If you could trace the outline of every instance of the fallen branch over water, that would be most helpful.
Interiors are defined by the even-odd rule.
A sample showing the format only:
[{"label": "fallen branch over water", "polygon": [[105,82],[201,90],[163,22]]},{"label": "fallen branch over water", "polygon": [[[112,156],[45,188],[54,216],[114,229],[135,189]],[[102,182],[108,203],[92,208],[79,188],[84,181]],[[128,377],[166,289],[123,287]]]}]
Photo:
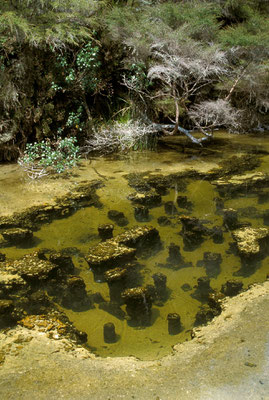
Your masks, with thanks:
[{"label": "fallen branch over water", "polygon": [[[106,154],[118,151],[122,152],[137,149],[152,149],[156,143],[158,136],[166,134],[173,135],[176,126],[178,132],[182,133],[190,139],[194,143],[202,146],[202,142],[210,139],[212,135],[203,132],[205,136],[199,139],[195,138],[190,132],[190,131],[174,124],[160,124],[154,123],[147,119],[146,123],[141,121],[129,121],[126,123],[116,123],[109,127],[105,127],[99,130],[94,132],[92,136],[86,141],[86,146],[84,146],[84,153],[96,152]],[[171,134],[168,130],[172,130]]]},{"label": "fallen branch over water", "polygon": [[[190,131],[179,126],[178,125],[177,130],[187,136],[192,142],[201,146],[202,146],[202,142],[209,140],[212,136],[211,134],[206,133],[206,136],[203,137],[199,139],[195,138],[190,132]],[[166,129],[172,129],[171,135],[175,134],[173,132],[176,125],[177,124],[158,124],[152,123],[151,126],[158,132],[163,132],[168,130]]]}]

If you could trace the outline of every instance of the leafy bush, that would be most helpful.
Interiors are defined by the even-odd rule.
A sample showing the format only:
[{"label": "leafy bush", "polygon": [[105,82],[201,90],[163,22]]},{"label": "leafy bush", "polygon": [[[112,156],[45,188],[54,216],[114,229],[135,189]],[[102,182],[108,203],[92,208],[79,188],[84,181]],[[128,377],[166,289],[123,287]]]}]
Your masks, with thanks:
[{"label": "leafy bush", "polygon": [[26,145],[25,151],[18,160],[19,165],[25,170],[30,178],[34,179],[39,178],[54,172],[61,173],[75,166],[79,157],[79,148],[76,144],[76,138],[70,137],[71,138],[60,139],[56,142],[53,143],[48,140],[37,143],[30,143]]}]

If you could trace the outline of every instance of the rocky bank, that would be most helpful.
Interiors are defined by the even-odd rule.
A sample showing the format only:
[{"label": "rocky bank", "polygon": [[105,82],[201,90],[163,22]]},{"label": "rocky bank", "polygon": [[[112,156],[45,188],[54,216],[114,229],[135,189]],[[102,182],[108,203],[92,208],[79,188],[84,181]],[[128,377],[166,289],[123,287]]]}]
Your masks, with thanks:
[{"label": "rocky bank", "polygon": [[263,400],[268,399],[269,389],[269,338],[268,334],[269,280],[263,284],[254,286],[235,297],[224,300],[222,314],[214,319],[210,325],[195,329],[193,340],[176,346],[168,357],[155,361],[141,361],[134,358],[97,358],[84,348],[77,345],[71,340],[58,335],[55,326],[35,325],[34,330],[22,326],[0,333],[1,356],[0,377],[0,395],[2,399],[79,399],[94,399],[98,400],[119,399],[171,400],[186,399],[208,400],[213,399],[227,400],[233,398],[240,399]]}]

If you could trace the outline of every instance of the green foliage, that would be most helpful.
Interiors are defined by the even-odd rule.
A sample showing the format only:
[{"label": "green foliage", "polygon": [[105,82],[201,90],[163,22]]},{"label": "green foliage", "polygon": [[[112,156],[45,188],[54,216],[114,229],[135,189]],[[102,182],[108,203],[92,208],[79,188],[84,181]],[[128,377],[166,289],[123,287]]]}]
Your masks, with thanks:
[{"label": "green foliage", "polygon": [[[268,0],[131,0],[4,0],[0,2],[0,143],[14,143],[22,149],[30,139],[39,142],[43,139],[59,136],[76,136],[81,145],[85,141],[89,132],[93,132],[93,122],[99,119],[104,123],[107,119],[145,117],[158,120],[174,120],[175,100],[177,103],[177,114],[185,121],[187,108],[203,101],[227,96],[232,88],[231,99],[233,105],[246,109],[246,115],[258,115],[255,120],[266,120],[267,93],[263,86],[267,85],[269,44]],[[217,67],[218,61],[214,54],[225,59],[221,69],[209,75],[206,83],[202,74],[208,62]],[[172,78],[166,86],[164,76],[168,71]],[[214,52],[219,48],[226,52]],[[148,78],[151,70],[153,79]]]},{"label": "green foliage", "polygon": [[144,6],[143,8],[134,10],[129,7],[114,7],[106,17],[106,22],[111,36],[116,40],[121,40],[128,46],[136,47],[137,53],[147,55],[148,53],[146,47],[150,47],[151,39],[159,37],[160,41],[172,31],[176,35],[184,26],[184,34],[188,37],[202,41],[206,41],[213,40],[217,35],[220,25],[218,19],[222,9],[214,2],[202,2],[198,1],[184,2],[179,2],[168,1],[160,4]]},{"label": "green foliage", "polygon": [[143,90],[147,89],[152,86],[152,85],[151,81],[147,78],[147,70],[146,65],[142,62],[135,62],[130,65],[128,69],[128,73],[126,74],[126,78],[129,82],[131,86],[135,88],[137,90]]},{"label": "green foliage", "polygon": [[[207,96],[212,93],[215,98],[219,95],[225,98],[232,88],[231,95],[236,103],[239,98],[242,85],[246,88],[243,99],[252,98],[251,107],[255,108],[259,104],[264,104],[259,98],[262,93],[260,86],[260,72],[264,68],[256,68],[252,79],[253,85],[244,85],[248,74],[241,77],[242,70],[248,66],[250,61],[262,65],[268,59],[269,39],[269,22],[264,0],[185,0],[184,2],[172,1],[164,1],[133,8],[129,6],[113,7],[105,18],[111,37],[123,46],[125,58],[124,63],[125,68],[123,82],[133,97],[135,107],[140,107],[143,113],[147,110],[153,110],[150,115],[157,115],[161,118],[168,118],[173,119],[173,98],[178,101],[178,113],[181,117],[187,113],[181,106],[182,95],[186,92],[188,100],[187,108],[201,99],[210,100]],[[213,48],[222,48],[226,54],[216,51],[216,55],[223,58],[224,62],[220,69],[217,64],[219,60],[214,61],[210,55]],[[211,74],[206,83],[200,71],[206,71],[207,60],[215,69],[216,74]],[[144,75],[152,76],[153,85],[148,85]],[[143,65],[143,70],[134,70],[133,65]],[[243,107],[250,107],[250,102],[246,101]],[[229,82],[226,87],[220,85],[221,82]],[[159,60],[156,60],[156,55],[159,51]],[[249,109],[249,115],[255,111]],[[207,85],[207,91],[203,86]],[[149,105],[149,99],[153,99]],[[201,87],[201,91],[196,89]]]},{"label": "green foliage", "polygon": [[[154,109],[157,114],[161,114],[165,119],[170,118],[168,119],[173,120],[175,117],[175,102],[173,98],[169,97],[166,97],[162,98],[156,98],[154,102]],[[179,116],[183,116],[186,112],[185,108],[179,105]]]},{"label": "green foliage", "polygon": [[207,2],[193,1],[181,3],[177,3],[168,1],[157,6],[153,11],[153,15],[161,21],[165,25],[173,30],[177,30],[182,25],[186,24],[188,28],[188,33],[191,38],[202,40],[211,40],[215,38],[219,28],[218,18],[220,14],[220,7],[214,2]]},{"label": "green foliage", "polygon": [[76,63],[79,70],[91,69],[95,69],[99,67],[100,63],[97,59],[97,58],[99,51],[99,47],[97,46],[93,46],[93,44],[90,40],[88,43],[84,45],[82,49],[78,52],[76,60]]},{"label": "green foliage", "polygon": [[76,140],[73,136],[69,138],[61,139],[53,143],[49,141],[43,141],[39,143],[28,143],[25,150],[24,154],[19,158],[18,162],[25,170],[38,171],[42,168],[46,173],[43,173],[43,175],[51,171],[57,173],[61,173],[75,166],[78,160],[79,147],[76,144]]},{"label": "green foliage", "polygon": [[[69,0],[65,2],[50,0],[6,0],[0,3],[0,126],[4,126],[4,137],[18,141],[22,146],[27,140],[28,131],[35,141],[54,136],[57,129],[66,129],[65,134],[75,134],[74,129],[77,124],[71,123],[72,113],[78,114],[78,104],[83,104],[88,111],[87,97],[96,95],[101,85],[100,69],[101,65],[100,47],[97,43],[95,26],[97,13],[103,5],[103,1],[87,0]],[[78,133],[82,131],[86,113],[79,111],[79,126]],[[47,109],[48,103],[54,107]]]},{"label": "green foliage", "polygon": [[91,27],[94,23],[94,16],[100,6],[100,2],[93,0],[89,1],[85,0],[69,0],[64,2],[59,0],[6,0],[0,4],[0,39],[6,48],[16,44],[28,43],[32,46],[37,47],[51,46],[52,49],[62,48],[69,44],[77,44],[83,39],[91,37]]},{"label": "green foliage", "polygon": [[61,90],[65,91],[70,89],[73,90],[74,86],[79,87],[86,91],[94,93],[97,89],[99,81],[98,76],[101,65],[101,61],[99,60],[100,48],[92,43],[94,42],[89,40],[86,44],[82,43],[82,45],[75,55],[75,61],[74,58],[74,52],[62,54],[58,54],[56,58],[56,67],[58,70],[58,75],[59,83],[52,81],[51,88],[55,91]]},{"label": "green foliage", "polygon": [[226,18],[226,22],[229,24],[236,23],[240,23],[244,21],[248,18],[249,12],[251,12],[251,6],[254,2],[251,0],[223,0],[225,1],[220,1],[220,2],[222,9],[222,18]]},{"label": "green foliage", "polygon": [[220,41],[224,44],[226,48],[229,48],[238,46],[251,49],[257,48],[258,49],[269,50],[269,21],[268,17],[261,15],[253,10],[248,9],[248,13],[247,20],[243,23],[238,24],[230,26],[220,31],[219,36]]},{"label": "green foliage", "polygon": [[137,55],[139,54],[139,63],[142,58],[144,62],[148,58],[149,54],[150,37],[154,34],[156,27],[156,20],[150,17],[148,11],[148,7],[144,7],[142,12],[140,9],[124,6],[126,7],[114,6],[111,10],[107,10],[104,16],[109,36],[110,36],[112,40],[124,46],[124,53],[130,53],[129,51],[135,49],[135,53],[132,61],[135,61]]},{"label": "green foliage", "polygon": [[82,129],[83,124],[82,119],[83,107],[81,106],[79,106],[76,112],[73,112],[73,111],[68,114],[68,117],[66,122],[66,126],[71,128],[72,127],[77,129],[81,131]]}]

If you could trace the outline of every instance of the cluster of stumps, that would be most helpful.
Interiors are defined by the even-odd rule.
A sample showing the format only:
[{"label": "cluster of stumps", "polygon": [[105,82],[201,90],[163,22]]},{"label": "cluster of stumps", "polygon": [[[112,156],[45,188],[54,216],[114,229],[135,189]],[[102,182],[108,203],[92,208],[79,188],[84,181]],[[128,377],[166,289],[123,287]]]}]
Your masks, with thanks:
[{"label": "cluster of stumps", "polygon": [[[55,314],[55,303],[75,311],[88,310],[96,306],[121,320],[126,319],[130,326],[149,326],[152,322],[152,306],[162,306],[170,297],[170,290],[167,286],[167,276],[162,272],[156,272],[151,276],[152,282],[145,285],[143,278],[143,267],[137,259],[145,259],[161,250],[163,246],[158,230],[154,227],[143,224],[124,231],[113,238],[114,224],[124,228],[130,223],[121,211],[110,210],[107,217],[113,222],[98,226],[100,242],[97,246],[90,248],[87,254],[83,254],[76,248],[70,248],[57,252],[48,249],[40,250],[15,261],[7,260],[4,254],[0,252],[0,328],[23,320],[26,315]],[[233,275],[248,276],[256,270],[258,263],[268,255],[268,244],[269,232],[267,228],[253,228],[250,223],[241,221],[237,210],[225,207],[223,198],[225,193],[215,199],[216,213],[222,217],[221,226],[213,226],[207,221],[191,216],[193,206],[186,196],[179,195],[174,201],[162,202],[162,196],[167,194],[168,187],[166,182],[158,178],[148,182],[138,179],[135,183],[136,192],[127,197],[133,204],[134,216],[138,223],[146,223],[150,221],[149,212],[151,208],[163,205],[165,214],[157,219],[158,226],[180,227],[184,251],[194,251],[206,240],[210,239],[215,244],[223,243],[225,233],[229,232],[232,240],[229,251],[241,258],[241,269]],[[240,280],[232,279],[223,284],[219,292],[211,288],[210,283],[211,278],[215,278],[221,273],[222,254],[207,251],[203,255],[203,259],[197,262],[196,267],[203,267],[206,275],[197,279],[196,285],[192,288],[188,283],[182,284],[181,289],[190,292],[191,296],[199,301],[201,306],[195,317],[194,326],[205,324],[221,312],[221,302],[224,296],[234,296],[243,289],[243,284]],[[96,282],[106,282],[109,289],[109,300],[105,300],[100,292],[94,293],[87,290],[84,280],[79,276],[72,260],[73,255],[86,259]],[[2,247],[21,245],[25,242],[33,239],[33,235],[27,226],[9,227],[6,222],[1,229]],[[156,264],[156,270],[168,268],[176,270],[193,266],[192,262],[184,261],[179,244],[171,243],[167,247],[168,254],[165,264]],[[169,334],[176,335],[185,329],[179,313],[175,312],[167,315],[167,329]],[[104,342],[115,343],[118,339],[113,322],[108,322],[103,326]],[[82,342],[87,341],[87,335],[80,332],[72,331]],[[268,212],[262,215],[265,225],[269,225]],[[58,312],[57,318],[61,317]]]},{"label": "cluster of stumps", "polygon": [[[113,224],[99,225],[98,231],[102,242],[90,250],[86,258],[97,282],[107,282],[109,288],[110,302],[100,304],[99,307],[122,319],[126,317],[121,307],[125,303],[128,322],[131,326],[146,326],[151,324],[151,312],[153,303],[160,306],[168,299],[170,290],[167,286],[167,276],[161,272],[157,272],[152,275],[153,283],[142,286],[140,284],[142,280],[139,272],[141,265],[136,261],[136,256],[143,256],[144,251],[149,252],[149,248],[154,251],[159,251],[162,247],[158,230],[151,226],[141,226],[130,229],[119,235],[113,237]],[[208,276],[198,278],[195,290],[191,295],[202,303],[208,303],[196,315],[195,325],[205,324],[221,312],[221,301],[225,295],[234,296],[242,290],[243,284],[237,280],[229,280],[222,287],[220,293],[216,293],[210,286],[210,278],[219,275],[222,258],[220,253],[205,252],[203,260],[198,262],[197,266],[205,267]],[[187,240],[189,246],[191,237],[196,244],[200,243],[204,235],[215,233],[215,229],[208,230],[198,219],[184,216],[181,219],[183,227],[182,231],[183,239]],[[186,262],[180,252],[180,247],[172,242],[168,248],[168,255],[165,266],[159,263],[158,267],[178,269],[192,266],[192,262]],[[169,313],[167,317],[168,333],[174,336],[184,330],[179,313]],[[111,344],[118,339],[113,322],[104,324],[104,341]],[[186,283],[181,289],[188,291],[193,289]]]}]

